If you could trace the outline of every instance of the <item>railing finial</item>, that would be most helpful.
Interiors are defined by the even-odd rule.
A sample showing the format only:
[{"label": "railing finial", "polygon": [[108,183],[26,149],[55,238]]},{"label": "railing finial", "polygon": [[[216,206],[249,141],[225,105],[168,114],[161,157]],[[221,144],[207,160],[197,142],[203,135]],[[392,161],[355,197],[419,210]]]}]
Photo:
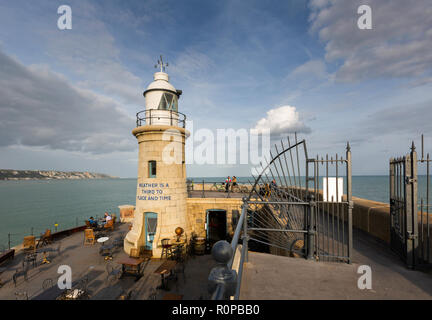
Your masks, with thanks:
[{"label": "railing finial", "polygon": [[218,300],[223,299],[229,299],[229,297],[234,295],[236,290],[237,274],[235,270],[228,268],[227,264],[232,258],[234,253],[231,244],[224,240],[220,240],[214,244],[211,252],[214,259],[216,260],[217,264],[211,271],[208,278],[208,293],[214,293],[218,286],[223,286],[224,290],[219,292],[224,295],[221,297],[214,297]]}]

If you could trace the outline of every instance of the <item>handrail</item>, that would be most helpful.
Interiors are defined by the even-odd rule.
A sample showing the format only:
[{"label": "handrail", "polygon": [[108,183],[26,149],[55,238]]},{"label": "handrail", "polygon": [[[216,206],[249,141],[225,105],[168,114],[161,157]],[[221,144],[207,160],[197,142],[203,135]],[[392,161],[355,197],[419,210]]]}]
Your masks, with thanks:
[{"label": "handrail", "polygon": [[[186,115],[180,112],[172,110],[166,110],[150,109],[148,110],[142,110],[136,114],[136,123],[137,127],[145,125],[152,125],[152,119],[158,119],[156,120],[165,119],[170,119],[170,125],[178,125],[185,129],[186,121]],[[169,112],[169,116],[160,114],[163,113]],[[152,112],[157,112],[157,115],[152,115]],[[144,116],[141,115],[144,114]]]},{"label": "handrail", "polygon": [[245,217],[247,213],[246,207],[248,206],[243,205],[241,214],[233,237],[231,242],[231,246],[233,251],[233,256],[227,264],[228,268],[232,269],[232,266],[236,250],[242,229],[244,228],[243,224],[245,220]]},{"label": "handrail", "polygon": [[[218,282],[213,291],[211,295],[211,300],[223,300],[228,298],[232,299],[237,300],[239,299],[244,263],[247,259],[248,244],[247,243],[248,239],[247,232],[247,221],[246,217],[247,213],[247,206],[248,204],[244,197],[244,203],[242,207],[242,212],[240,217],[233,237],[231,243],[232,255],[229,261],[226,263],[225,272],[229,271],[233,272],[233,264],[236,251],[242,230],[243,230],[243,243],[242,247],[239,267],[237,276],[235,280],[235,283],[231,282]],[[215,257],[219,254],[212,251],[213,258],[217,258]]]}]

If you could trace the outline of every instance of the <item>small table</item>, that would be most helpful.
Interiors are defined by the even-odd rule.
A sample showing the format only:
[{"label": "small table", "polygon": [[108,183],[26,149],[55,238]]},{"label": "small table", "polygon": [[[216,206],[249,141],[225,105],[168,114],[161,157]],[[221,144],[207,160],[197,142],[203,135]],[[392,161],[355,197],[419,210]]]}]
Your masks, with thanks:
[{"label": "small table", "polygon": [[142,275],[141,272],[141,267],[142,263],[146,260],[139,258],[126,257],[117,261],[117,263],[122,265],[122,276],[126,274],[130,274],[135,276],[137,281]]},{"label": "small table", "polygon": [[165,280],[165,275],[172,276],[172,272],[175,267],[178,261],[168,260],[164,262],[153,272],[161,275],[161,286],[157,287],[165,290],[169,290],[169,289]]},{"label": "small table", "polygon": [[110,239],[108,238],[110,237],[101,237],[97,239],[97,242],[102,244]]}]

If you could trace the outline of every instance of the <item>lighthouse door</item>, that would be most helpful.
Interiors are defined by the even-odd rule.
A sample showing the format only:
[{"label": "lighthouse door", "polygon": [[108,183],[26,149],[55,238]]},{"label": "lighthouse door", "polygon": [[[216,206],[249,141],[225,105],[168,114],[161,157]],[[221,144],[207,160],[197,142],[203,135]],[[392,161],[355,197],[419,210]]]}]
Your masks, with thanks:
[{"label": "lighthouse door", "polygon": [[146,241],[146,249],[148,250],[152,250],[153,245],[154,237],[156,233],[157,225],[157,213],[151,212],[146,212],[145,215],[145,221]]},{"label": "lighthouse door", "polygon": [[207,239],[210,244],[212,244],[220,240],[226,240],[227,232],[227,217],[226,210],[211,209],[207,211]]}]

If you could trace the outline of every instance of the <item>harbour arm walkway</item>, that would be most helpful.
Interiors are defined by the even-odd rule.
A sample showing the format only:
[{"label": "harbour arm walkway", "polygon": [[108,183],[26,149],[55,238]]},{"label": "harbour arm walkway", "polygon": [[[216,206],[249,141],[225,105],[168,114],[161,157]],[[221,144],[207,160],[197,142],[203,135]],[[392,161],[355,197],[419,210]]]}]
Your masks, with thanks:
[{"label": "harbour arm walkway", "polygon": [[[104,261],[103,257],[99,254],[100,244],[96,243],[91,246],[83,246],[83,232],[78,232],[53,243],[48,247],[57,248],[60,240],[61,244],[60,254],[50,253],[51,264],[41,264],[42,254],[38,254],[37,265],[28,271],[28,282],[19,276],[16,288],[12,280],[13,275],[17,269],[21,270],[22,266],[23,255],[20,251],[14,259],[2,264],[1,267],[7,269],[0,275],[3,285],[0,289],[0,300],[8,300],[23,299],[26,295],[29,300],[54,300],[58,297],[57,280],[61,274],[57,273],[59,265],[67,265],[71,267],[73,285],[83,279],[88,277],[88,289],[90,296],[90,300],[116,300],[128,295],[131,300],[162,299],[169,293],[176,295],[180,295],[185,299],[195,300],[208,298],[207,291],[207,277],[215,262],[210,255],[196,256],[191,258],[186,262],[184,274],[179,274],[178,280],[168,282],[169,291],[161,290],[156,288],[161,284],[161,277],[153,272],[163,263],[160,259],[152,259],[146,262],[144,266],[143,276],[137,281],[132,277],[127,276],[112,282],[108,280],[106,267],[109,262],[115,267],[119,267],[116,261],[127,256],[121,247],[114,252],[112,261]],[[129,224],[118,224],[115,230],[108,235],[112,238],[123,237],[127,233]],[[43,281],[50,278],[55,286],[51,289],[43,289]]]},{"label": "harbour arm walkway", "polygon": [[[389,250],[388,246],[371,238],[366,234],[354,228],[354,251],[352,264],[309,261],[301,258],[292,258],[249,251],[249,262],[245,264],[241,289],[240,299],[432,299],[432,273],[409,270],[395,254]],[[116,300],[129,293],[132,300],[153,299],[163,299],[169,293],[187,300],[208,299],[207,280],[210,270],[215,264],[211,255],[195,256],[187,261],[184,274],[179,274],[177,282],[170,282],[168,291],[156,289],[160,283],[160,275],[153,273],[161,264],[161,259],[151,259],[146,263],[142,277],[137,281],[132,277],[125,277],[112,283],[107,281],[106,262],[99,254],[100,244],[83,247],[83,233],[79,232],[61,240],[61,254],[51,253],[51,264],[41,265],[39,256],[37,266],[30,269],[27,281],[20,277],[15,288],[12,278],[15,270],[21,268],[23,256],[20,252],[14,258],[0,267],[7,269],[0,275],[4,285],[0,289],[0,299],[17,299],[16,293],[26,293],[29,299],[41,299],[54,300],[58,295],[55,290],[51,296],[50,291],[43,289],[43,281],[49,278],[53,280],[55,286],[60,275],[57,272],[59,265],[71,265],[74,283],[85,277],[89,278],[88,287],[91,300]],[[360,265],[369,265],[372,270],[372,290],[359,290],[356,284],[360,275],[356,272]],[[128,229],[128,224],[120,224],[110,237],[124,236]],[[114,254],[112,264],[126,255],[120,247]],[[57,240],[51,245],[54,249],[59,245]]]},{"label": "harbour arm walkway", "polygon": [[[432,299],[432,273],[412,270],[407,269],[401,260],[389,249],[387,245],[372,238],[361,231],[353,229],[354,252],[352,264],[329,262],[319,262],[311,261],[300,258],[293,258],[253,252],[249,252],[249,262],[245,264],[245,269],[243,274],[240,299],[344,299]],[[372,274],[372,290],[365,289],[360,290],[357,285],[358,280],[361,275],[356,272],[361,264],[371,266]]]}]

